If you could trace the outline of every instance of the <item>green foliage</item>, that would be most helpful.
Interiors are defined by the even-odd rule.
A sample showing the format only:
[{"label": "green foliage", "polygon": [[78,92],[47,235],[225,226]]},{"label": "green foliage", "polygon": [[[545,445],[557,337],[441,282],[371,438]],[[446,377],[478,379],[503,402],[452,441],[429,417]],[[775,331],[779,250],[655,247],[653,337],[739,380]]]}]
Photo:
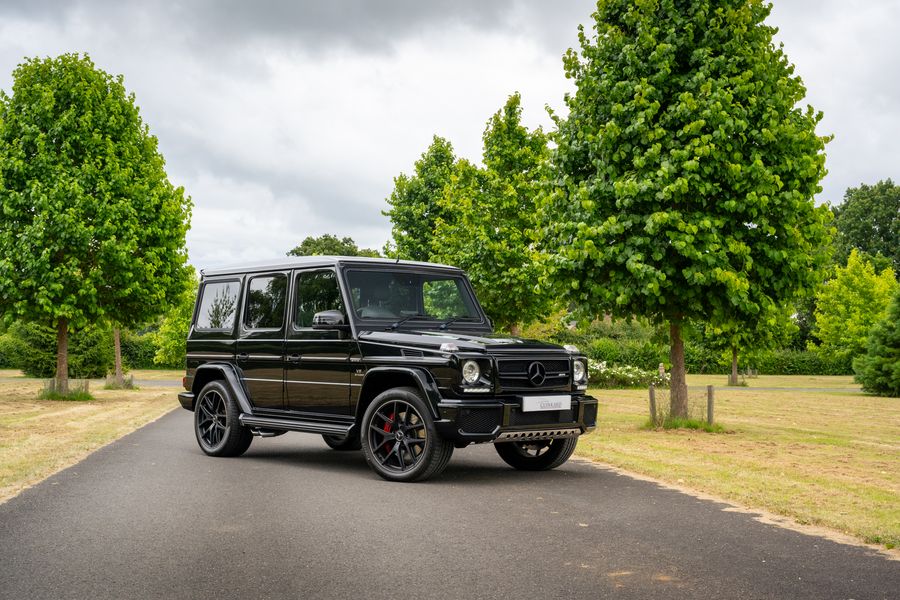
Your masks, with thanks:
[{"label": "green foliage", "polygon": [[[48,378],[54,375],[56,367],[56,332],[54,328],[27,322],[15,322],[4,336],[5,340],[4,346],[11,355],[11,366],[20,369],[30,377]],[[107,325],[93,325],[72,333],[70,340],[68,373],[70,377],[87,378],[97,378],[105,376],[113,364],[112,328]]]},{"label": "green foliage", "polygon": [[648,430],[665,429],[663,430],[684,429],[703,431],[709,433],[727,433],[726,429],[721,425],[717,423],[709,424],[706,420],[668,416],[666,416],[658,427],[649,418],[641,428]]},{"label": "green foliage", "polygon": [[56,380],[49,380],[38,394],[38,398],[43,400],[62,401],[90,401],[94,399],[90,393],[88,381],[83,381],[77,382],[69,387],[68,391],[64,392],[57,391]]},{"label": "green foliage", "polygon": [[104,318],[126,325],[145,322],[161,312],[169,300],[183,290],[187,279],[185,235],[189,225],[191,201],[168,181],[156,140],[142,120],[133,95],[126,93],[122,76],[114,77],[95,67],[87,56],[67,54],[54,58],[25,60],[13,73],[12,96],[0,92],[0,231],[0,307],[28,321],[70,323],[77,328]]},{"label": "green foliage", "polygon": [[[722,325],[766,313],[771,307],[784,305],[817,283],[828,245],[830,211],[813,200],[825,171],[824,138],[815,133],[822,114],[800,106],[806,90],[783,51],[773,43],[774,28],[763,23],[772,6],[756,0],[730,2],[599,0],[594,16],[594,34],[580,33],[580,52],[571,49],[564,58],[566,75],[575,81],[576,93],[567,97],[568,117],[557,119],[556,149],[557,189],[546,198],[545,238],[551,257],[551,274],[568,292],[568,300],[623,316],[637,315],[677,325],[689,319]],[[674,349],[679,331],[672,330]]]},{"label": "green foliage", "polygon": [[369,249],[360,249],[351,237],[339,238],[330,234],[324,234],[318,237],[308,236],[298,245],[286,254],[294,256],[353,256],[376,257],[380,256],[377,250]]},{"label": "green foliage", "polygon": [[450,179],[454,168],[455,159],[451,144],[444,139],[434,135],[432,143],[415,164],[415,174],[411,176],[402,174],[394,179],[395,187],[387,201],[391,208],[382,214],[389,217],[392,223],[393,245],[389,244],[384,250],[385,255],[394,258],[424,261],[428,261],[431,254],[433,232],[438,219],[445,216],[439,202]]},{"label": "green foliage", "polygon": [[815,310],[816,334],[821,341],[818,351],[826,356],[850,361],[854,357],[864,353],[868,336],[871,329],[885,314],[892,298],[899,287],[893,271],[888,268],[877,274],[874,267],[855,250],[851,251],[846,267],[837,267],[834,277],[821,286],[817,294],[817,306]]},{"label": "green foliage", "polygon": [[815,351],[808,351],[789,349],[775,349],[750,353],[744,363],[756,370],[761,374],[772,375],[848,375],[852,373],[850,361],[847,357],[830,357]]},{"label": "green foliage", "polygon": [[835,219],[834,224],[837,230],[836,244],[838,249],[837,258],[843,265],[849,257],[851,250],[856,249],[874,257],[882,256],[890,260],[895,272],[900,272],[900,187],[888,179],[871,186],[865,184],[847,190],[842,203],[834,208]]},{"label": "green foliage", "polygon": [[430,260],[459,266],[467,272],[486,311],[500,328],[517,333],[518,324],[531,322],[550,310],[550,296],[535,286],[543,270],[530,236],[537,227],[537,198],[544,175],[548,153],[546,135],[539,129],[531,131],[521,125],[520,95],[515,93],[488,122],[484,135],[484,169],[464,160],[458,162],[438,204],[442,216],[438,217],[432,243]]},{"label": "green foliage", "polygon": [[900,289],[895,293],[886,316],[872,328],[867,341],[866,354],[856,358],[853,363],[857,381],[861,383],[865,391],[900,398]]},{"label": "green foliage", "polygon": [[658,387],[666,387],[669,383],[669,375],[660,376],[658,371],[652,370],[645,370],[631,365],[610,366],[604,361],[589,360],[589,380],[591,385],[602,388],[612,389],[635,388],[644,388],[652,384]]},{"label": "green foliage", "polygon": [[186,364],[186,343],[199,286],[199,282],[195,280],[193,289],[182,294],[175,305],[164,315],[159,328],[152,336],[157,349],[153,360],[156,365],[169,368],[184,368]]},{"label": "green foliage", "polygon": [[139,334],[124,328],[121,332],[121,347],[123,363],[129,369],[146,369],[155,367],[154,360],[154,356],[156,352],[156,347],[153,333]]}]

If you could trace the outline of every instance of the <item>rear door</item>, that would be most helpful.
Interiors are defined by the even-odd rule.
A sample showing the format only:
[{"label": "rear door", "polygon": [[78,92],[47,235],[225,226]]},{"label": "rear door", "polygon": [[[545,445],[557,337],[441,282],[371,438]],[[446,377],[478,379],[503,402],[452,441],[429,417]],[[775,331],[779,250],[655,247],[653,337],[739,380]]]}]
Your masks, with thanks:
[{"label": "rear door", "polygon": [[236,345],[236,359],[252,403],[255,407],[271,409],[284,409],[283,363],[284,359],[284,336],[286,324],[288,273],[283,272],[248,275],[245,287],[240,333]]},{"label": "rear door", "polygon": [[291,310],[292,317],[285,343],[284,372],[285,376],[286,408],[291,410],[328,415],[350,415],[350,353],[355,344],[349,332],[312,329],[312,321],[315,313],[330,310],[339,310],[346,316],[346,309],[342,300],[335,270],[331,268],[294,271],[294,291]]}]

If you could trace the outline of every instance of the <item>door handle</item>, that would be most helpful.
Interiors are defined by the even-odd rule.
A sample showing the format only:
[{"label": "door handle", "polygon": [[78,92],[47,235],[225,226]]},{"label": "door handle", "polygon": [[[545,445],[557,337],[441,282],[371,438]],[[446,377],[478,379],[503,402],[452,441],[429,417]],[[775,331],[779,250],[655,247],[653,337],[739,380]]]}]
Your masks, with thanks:
[{"label": "door handle", "polygon": [[301,356],[298,354],[292,354],[288,356],[288,361],[292,363],[298,363],[300,360]]},{"label": "door handle", "polygon": [[245,353],[241,353],[237,354],[237,360],[240,361],[245,361],[249,359],[249,354]]}]

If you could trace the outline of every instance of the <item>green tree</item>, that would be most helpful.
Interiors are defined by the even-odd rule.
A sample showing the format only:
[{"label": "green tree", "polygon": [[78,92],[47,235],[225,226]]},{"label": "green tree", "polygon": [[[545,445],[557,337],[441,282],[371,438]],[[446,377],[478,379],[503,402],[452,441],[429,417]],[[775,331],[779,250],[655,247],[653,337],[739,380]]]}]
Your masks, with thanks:
[{"label": "green tree", "polygon": [[376,257],[380,256],[377,250],[369,249],[360,249],[351,237],[339,238],[330,234],[324,234],[318,237],[308,236],[297,246],[290,250],[287,254],[294,256],[353,256]]},{"label": "green tree", "polygon": [[738,385],[738,359],[741,351],[757,351],[785,345],[797,331],[798,327],[792,319],[792,310],[790,306],[786,308],[771,306],[766,312],[750,319],[746,319],[742,316],[736,316],[720,325],[707,324],[703,327],[704,339],[704,346],[715,349],[731,351],[731,366],[728,385],[734,386]]},{"label": "green tree", "polygon": [[799,106],[806,90],[782,49],[772,43],[776,29],[764,23],[772,6],[759,0],[696,0],[599,0],[592,35],[580,29],[580,53],[570,49],[564,58],[566,76],[574,80],[576,92],[566,97],[569,116],[557,119],[555,162],[559,189],[548,195],[546,237],[552,256],[550,275],[565,283],[570,300],[603,308],[618,316],[639,315],[668,323],[672,369],[671,413],[683,417],[687,411],[682,325],[688,320],[722,324],[766,313],[773,306],[789,304],[798,293],[816,283],[829,239],[829,208],[815,206],[813,198],[825,173],[824,139],[815,130],[822,114]]},{"label": "green tree", "polygon": [[853,367],[856,377],[866,391],[900,398],[900,289],[895,294],[886,316],[873,327],[867,340],[867,353],[853,360]]},{"label": "green tree", "polygon": [[816,324],[816,336],[822,341],[817,350],[826,356],[847,361],[865,352],[867,338],[872,327],[885,315],[892,297],[899,287],[893,270],[889,268],[877,273],[871,263],[860,256],[857,250],[852,249],[846,267],[837,267],[833,278],[823,284],[817,293],[817,306],[814,313]]},{"label": "green tree", "polygon": [[882,256],[891,261],[894,272],[900,272],[900,187],[888,179],[871,186],[865,184],[847,190],[842,203],[834,208],[835,219],[834,224],[837,230],[836,244],[838,249],[836,258],[840,264],[844,264],[853,248],[875,257]]},{"label": "green tree", "polygon": [[546,170],[548,154],[547,137],[540,128],[531,132],[521,124],[520,94],[516,93],[509,98],[504,107],[489,120],[484,135],[484,169],[463,160],[459,161],[439,203],[441,213],[453,218],[438,218],[432,242],[431,260],[449,263],[466,270],[487,313],[502,327],[518,335],[522,326],[545,314],[549,308],[549,296],[535,288],[543,268],[531,237],[539,225],[537,218],[537,200]]},{"label": "green tree", "polygon": [[12,95],[0,94],[0,201],[0,302],[6,310],[27,320],[55,325],[57,341],[57,389],[67,392],[68,330],[105,319],[124,326],[144,322],[161,312],[172,298],[183,290],[187,279],[185,240],[190,214],[191,201],[168,181],[156,141],[141,118],[133,95],[126,93],[122,76],[113,77],[95,66],[88,56],[68,54],[53,58],[25,60],[13,73]]},{"label": "green tree", "polygon": [[383,213],[391,219],[393,242],[386,245],[384,252],[387,257],[412,260],[429,261],[431,253],[433,232],[438,219],[448,220],[441,207],[439,201],[443,194],[444,188],[449,182],[454,169],[455,158],[451,144],[446,140],[438,136],[434,136],[432,143],[414,166],[415,174],[411,176],[400,174],[394,181],[395,187],[387,201],[391,208]]},{"label": "green tree", "polygon": [[179,296],[177,300],[163,316],[157,331],[152,334],[156,350],[153,360],[157,365],[173,368],[184,368],[186,364],[186,344],[198,290],[199,282],[195,279],[193,287]]}]

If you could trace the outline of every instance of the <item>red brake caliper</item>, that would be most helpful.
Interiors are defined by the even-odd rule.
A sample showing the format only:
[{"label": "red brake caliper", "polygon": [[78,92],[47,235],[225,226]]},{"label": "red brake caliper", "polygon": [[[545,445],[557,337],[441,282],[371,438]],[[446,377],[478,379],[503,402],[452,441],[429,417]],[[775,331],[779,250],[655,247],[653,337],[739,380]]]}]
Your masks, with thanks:
[{"label": "red brake caliper", "polygon": [[[386,433],[391,433],[391,427],[390,423],[394,422],[394,413],[391,413],[388,417],[388,421],[385,422],[383,429]],[[390,453],[392,450],[395,442],[390,442],[390,444],[387,448],[387,452]]]}]

